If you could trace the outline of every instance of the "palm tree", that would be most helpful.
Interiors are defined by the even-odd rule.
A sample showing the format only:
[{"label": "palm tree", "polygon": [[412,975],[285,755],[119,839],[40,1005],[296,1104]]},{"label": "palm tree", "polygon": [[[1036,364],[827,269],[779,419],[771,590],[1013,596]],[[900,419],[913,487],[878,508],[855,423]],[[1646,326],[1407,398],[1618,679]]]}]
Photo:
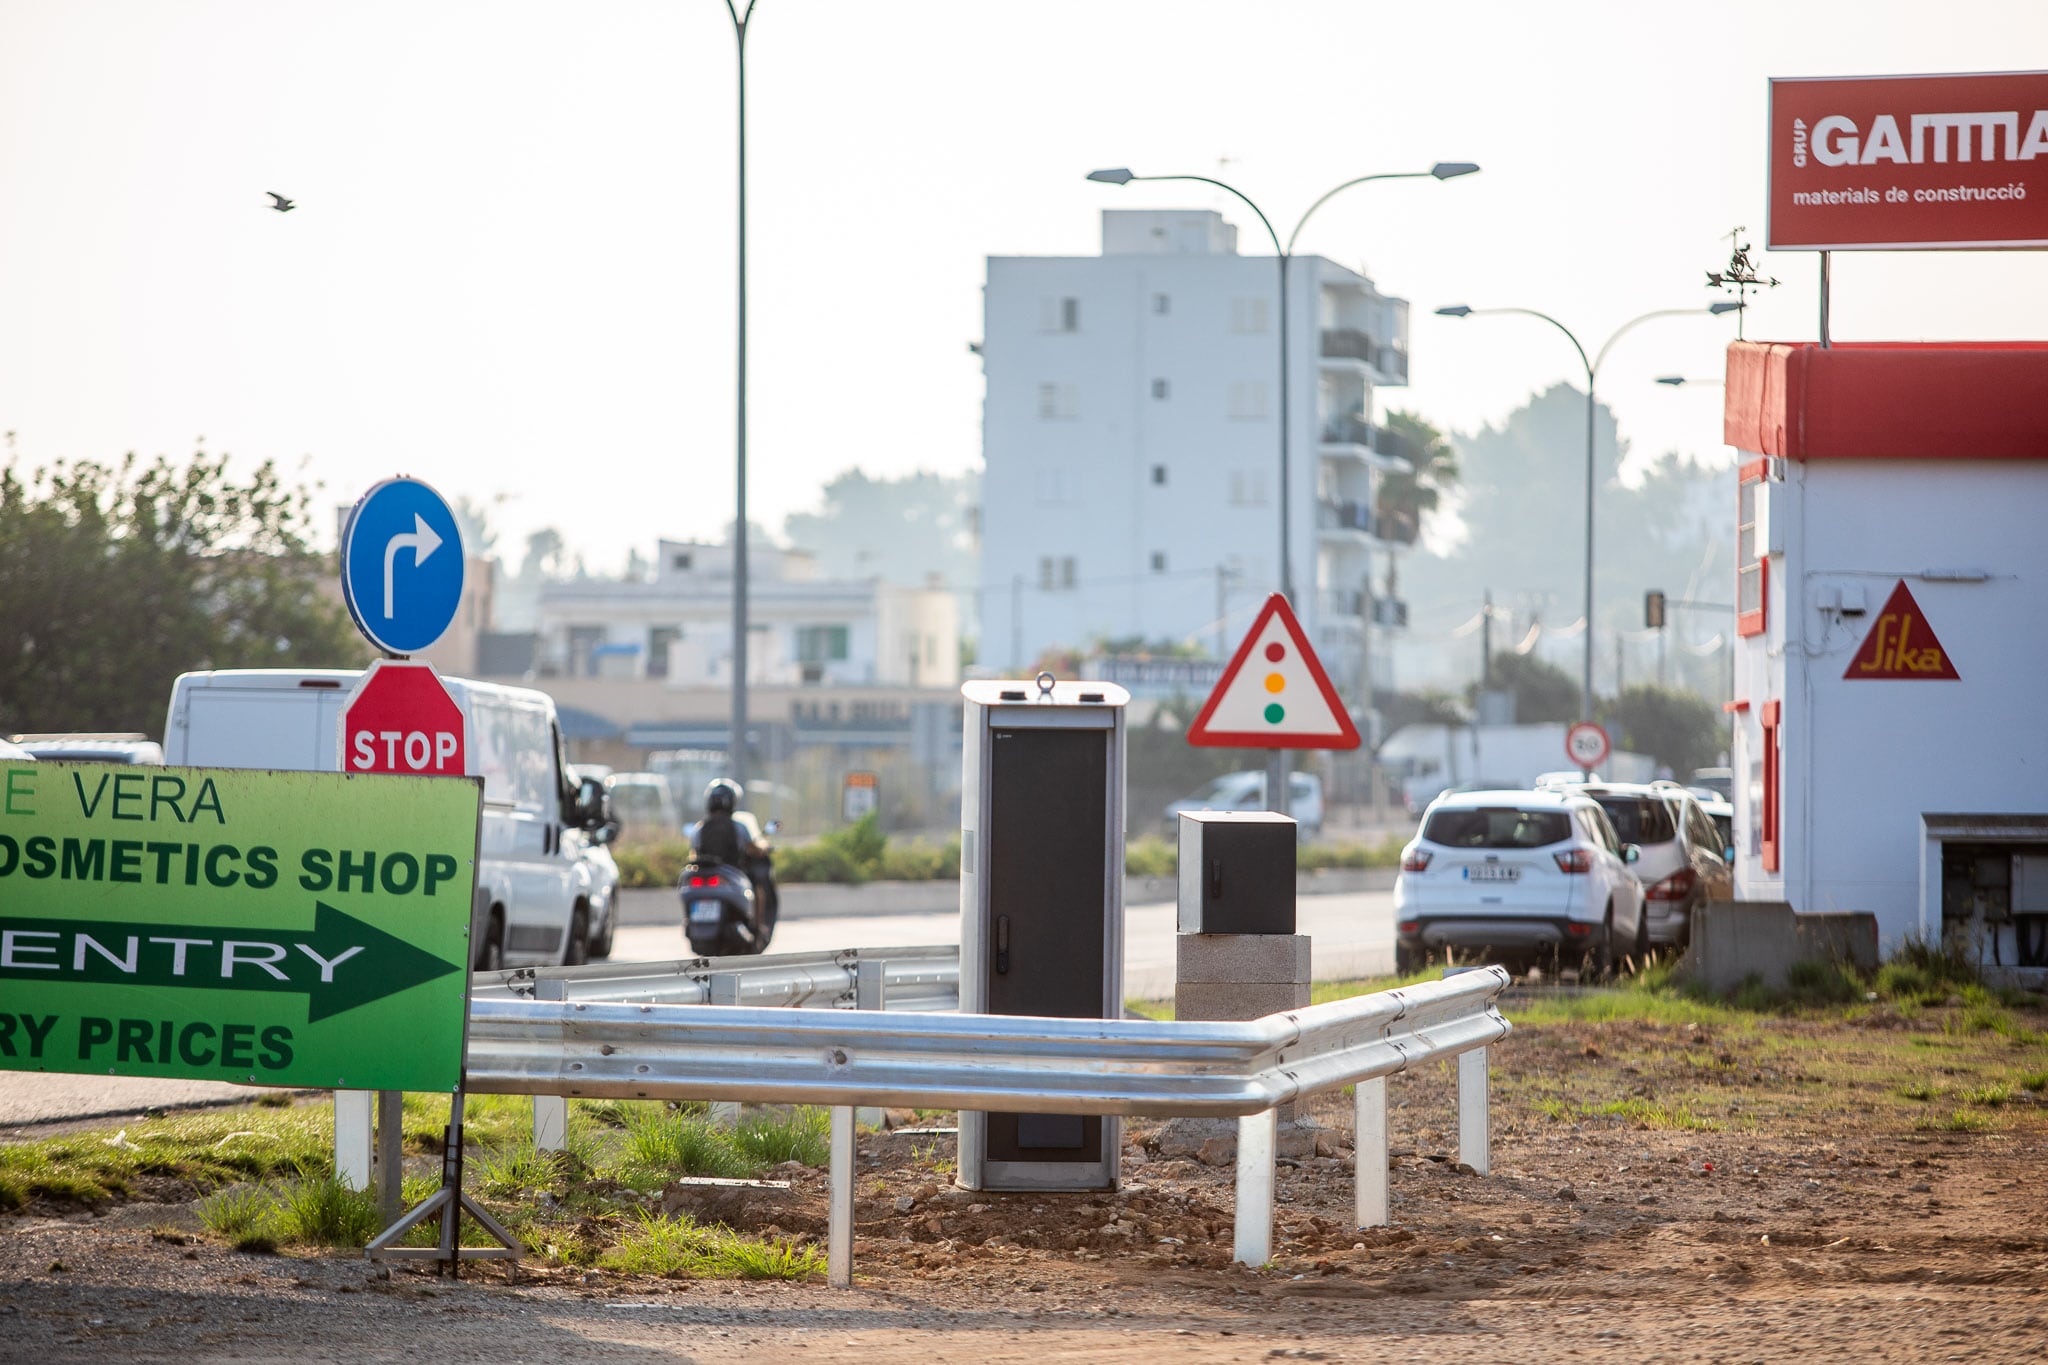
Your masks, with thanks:
[{"label": "palm tree", "polygon": [[[1391,409],[1382,425],[1392,452],[1408,460],[1413,472],[1382,474],[1376,491],[1377,509],[1394,534],[1382,536],[1401,544],[1412,544],[1418,536],[1423,515],[1436,511],[1445,495],[1455,486],[1460,476],[1456,451],[1440,430],[1415,414]],[[1397,556],[1390,552],[1385,597],[1398,597]]]}]

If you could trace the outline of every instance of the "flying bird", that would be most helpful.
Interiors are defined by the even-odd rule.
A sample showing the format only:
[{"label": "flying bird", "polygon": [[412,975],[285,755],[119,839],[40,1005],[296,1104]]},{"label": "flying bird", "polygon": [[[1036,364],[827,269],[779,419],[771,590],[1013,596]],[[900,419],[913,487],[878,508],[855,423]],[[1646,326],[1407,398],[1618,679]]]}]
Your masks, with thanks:
[{"label": "flying bird", "polygon": [[267,192],[274,202],[272,206],[277,212],[290,212],[295,206],[294,201],[275,192]]}]

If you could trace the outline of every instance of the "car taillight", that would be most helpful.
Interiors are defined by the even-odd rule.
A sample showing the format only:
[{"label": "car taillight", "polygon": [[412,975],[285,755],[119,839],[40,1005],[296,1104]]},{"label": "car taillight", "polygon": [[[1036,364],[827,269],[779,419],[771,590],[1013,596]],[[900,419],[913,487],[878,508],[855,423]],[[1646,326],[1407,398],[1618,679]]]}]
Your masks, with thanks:
[{"label": "car taillight", "polygon": [[1555,854],[1554,859],[1560,871],[1567,874],[1584,874],[1590,872],[1592,864],[1592,856],[1590,851],[1581,848]]},{"label": "car taillight", "polygon": [[1655,883],[1646,893],[1648,899],[1673,901],[1687,899],[1695,888],[1697,876],[1694,870],[1687,867]]},{"label": "car taillight", "polygon": [[1414,849],[1404,853],[1400,867],[1402,872],[1421,872],[1426,871],[1433,854],[1427,849]]},{"label": "car taillight", "polygon": [[1404,935],[1412,935],[1419,932],[1419,920],[1397,922],[1397,933]]}]

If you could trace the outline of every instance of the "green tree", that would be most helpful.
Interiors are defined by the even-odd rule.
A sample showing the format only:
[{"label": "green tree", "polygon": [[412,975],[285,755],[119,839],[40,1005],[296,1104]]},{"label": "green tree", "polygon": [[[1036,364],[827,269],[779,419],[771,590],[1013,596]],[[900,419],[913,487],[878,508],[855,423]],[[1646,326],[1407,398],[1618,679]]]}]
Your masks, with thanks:
[{"label": "green tree", "polygon": [[1598,710],[1618,749],[1650,754],[1660,763],[1681,776],[1698,767],[1710,766],[1728,745],[1724,719],[1714,706],[1696,693],[1651,685],[1627,687],[1618,697],[1604,701]]},{"label": "green tree", "polygon": [[1422,517],[1438,509],[1444,496],[1457,485],[1460,472],[1457,452],[1439,429],[1421,417],[1405,411],[1391,410],[1382,426],[1393,438],[1394,453],[1409,461],[1413,472],[1383,474],[1376,495],[1379,508],[1418,527]]},{"label": "green tree", "polygon": [[310,549],[309,492],[283,486],[269,461],[242,482],[230,477],[226,457],[200,453],[182,467],[162,457],[146,465],[131,455],[116,466],[77,460],[22,475],[12,463],[0,469],[0,672],[0,731],[138,730],[160,736],[172,682],[178,673],[192,669],[258,666],[352,666],[366,654],[340,606],[337,581],[326,558]]},{"label": "green tree", "polygon": [[[1515,717],[1518,724],[1577,720],[1579,715],[1581,685],[1572,675],[1532,654],[1509,653],[1495,654],[1492,665],[1495,689],[1513,692],[1515,699]],[[1467,703],[1476,702],[1477,682],[1467,688]]]}]

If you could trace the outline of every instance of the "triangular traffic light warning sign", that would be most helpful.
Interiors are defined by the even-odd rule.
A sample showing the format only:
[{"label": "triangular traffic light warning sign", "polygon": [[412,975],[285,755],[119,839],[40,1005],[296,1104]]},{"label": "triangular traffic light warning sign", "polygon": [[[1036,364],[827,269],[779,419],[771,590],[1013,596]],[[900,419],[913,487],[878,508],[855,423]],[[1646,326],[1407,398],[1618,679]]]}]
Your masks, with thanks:
[{"label": "triangular traffic light warning sign", "polygon": [[1960,676],[1902,578],[1876,619],[1862,645],[1843,676],[1845,680],[1958,680]]},{"label": "triangular traffic light warning sign", "polygon": [[1188,732],[1188,743],[1200,746],[1284,749],[1310,748],[1355,749],[1361,738],[1283,595],[1270,595]]}]

